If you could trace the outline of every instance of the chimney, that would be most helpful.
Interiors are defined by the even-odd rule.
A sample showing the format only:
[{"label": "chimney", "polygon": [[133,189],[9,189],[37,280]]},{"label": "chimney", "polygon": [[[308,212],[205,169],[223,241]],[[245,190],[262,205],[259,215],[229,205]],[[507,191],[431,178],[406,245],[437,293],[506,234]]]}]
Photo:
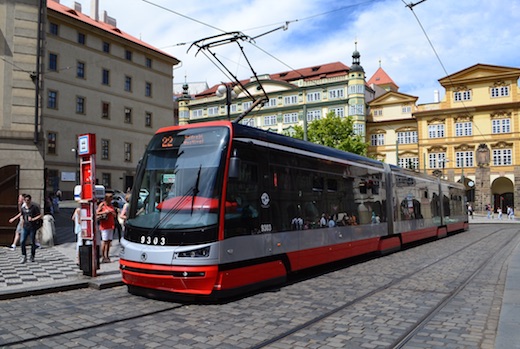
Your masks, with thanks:
[{"label": "chimney", "polygon": [[80,3],[76,2],[74,2],[74,10],[77,12],[81,13],[82,11],[82,5]]},{"label": "chimney", "polygon": [[99,0],[92,0],[91,3],[91,19],[92,17],[95,21],[99,21]]},{"label": "chimney", "polygon": [[103,22],[107,24],[112,26],[117,27],[117,22],[115,18],[109,16],[107,12],[108,11],[104,11],[104,15]]},{"label": "chimney", "polygon": [[439,92],[438,90],[434,90],[434,103],[439,103]]}]

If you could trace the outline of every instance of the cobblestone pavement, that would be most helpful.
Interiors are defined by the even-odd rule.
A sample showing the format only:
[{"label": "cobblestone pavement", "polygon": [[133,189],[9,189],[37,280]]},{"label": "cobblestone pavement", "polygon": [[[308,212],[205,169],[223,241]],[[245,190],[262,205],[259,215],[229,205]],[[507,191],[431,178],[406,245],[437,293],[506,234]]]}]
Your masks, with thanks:
[{"label": "cobblestone pavement", "polygon": [[[445,300],[451,291],[461,287],[461,292],[443,306],[404,348],[494,348],[505,280],[506,262],[520,239],[516,226],[493,226],[484,224],[473,227],[470,231],[383,257],[307,278],[303,277],[280,287],[246,296],[221,304],[184,304],[160,301],[129,295],[124,286],[101,290],[86,289],[1,301],[0,323],[0,344],[15,348],[35,347],[44,348],[96,347],[163,348],[387,348],[434,307]],[[489,257],[491,262],[466,285],[461,285]],[[386,285],[390,285],[381,292],[369,293]],[[415,272],[432,263],[431,267]]]}]

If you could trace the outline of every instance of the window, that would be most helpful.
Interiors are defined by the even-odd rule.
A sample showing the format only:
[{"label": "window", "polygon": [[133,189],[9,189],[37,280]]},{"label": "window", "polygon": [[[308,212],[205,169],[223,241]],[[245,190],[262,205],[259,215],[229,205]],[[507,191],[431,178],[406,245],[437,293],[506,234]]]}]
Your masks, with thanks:
[{"label": "window", "polygon": [[283,123],[287,124],[292,123],[294,123],[298,122],[298,113],[285,113],[287,114],[283,114]]},{"label": "window", "polygon": [[429,156],[429,168],[433,169],[437,168],[441,168],[441,169],[445,167],[446,155],[446,153],[430,153]]},{"label": "window", "polygon": [[76,99],[76,113],[79,114],[85,114],[86,111],[85,110],[86,106],[85,101],[85,97],[77,96]]},{"label": "window", "polygon": [[103,52],[108,53],[110,53],[110,43],[106,42],[103,42]]},{"label": "window", "polygon": [[430,125],[428,126],[428,130],[429,138],[442,138],[445,136],[444,129],[444,124],[433,124],[435,125]]},{"label": "window", "polygon": [[110,83],[110,71],[107,69],[103,69],[102,72],[102,84],[105,85],[109,85]]},{"label": "window", "polygon": [[455,124],[455,135],[458,136],[471,136],[472,134],[472,122],[458,122],[456,123]]},{"label": "window", "polygon": [[340,117],[344,117],[345,116],[344,113],[344,108],[342,107],[338,107],[336,108],[331,108],[330,111],[334,112],[336,116]]},{"label": "window", "polygon": [[244,125],[246,125],[252,127],[256,127],[256,125],[255,118],[243,118],[240,123]]},{"label": "window", "polygon": [[125,59],[129,61],[132,61],[132,51],[128,50],[125,50]]},{"label": "window", "polygon": [[344,98],[344,89],[342,88],[338,88],[340,89],[333,89],[328,91],[329,99],[337,99]]},{"label": "window", "polygon": [[492,121],[492,132],[493,134],[506,133],[510,133],[510,119],[495,119],[493,120]]},{"label": "window", "polygon": [[363,94],[365,91],[365,86],[360,84],[354,84],[356,85],[352,85],[348,86],[348,93],[351,94]]},{"label": "window", "polygon": [[51,22],[49,24],[49,32],[51,35],[58,36],[59,34],[59,25],[55,23]]},{"label": "window", "polygon": [[145,66],[148,68],[152,68],[152,59],[147,57],[145,59]]},{"label": "window", "polygon": [[242,110],[245,111],[249,109],[252,105],[252,102],[245,102],[243,103],[242,104]]},{"label": "window", "polygon": [[58,96],[58,92],[54,90],[49,90],[48,93],[47,104],[47,108],[52,109],[57,109]]},{"label": "window", "polygon": [[131,92],[132,90],[132,78],[128,76],[125,76],[125,85],[124,87],[125,91]]},{"label": "window", "polygon": [[417,133],[417,131],[405,131],[403,132],[398,132],[397,135],[397,139],[399,144],[414,144],[418,142]]},{"label": "window", "polygon": [[419,169],[419,161],[418,157],[403,157],[405,158],[400,157],[398,160],[398,166],[402,167],[403,168],[410,169],[414,170]]},{"label": "window", "polygon": [[381,134],[372,134],[371,137],[371,145],[373,146],[377,146],[384,145],[385,143],[385,136],[382,132]]},{"label": "window", "polygon": [[152,95],[152,83],[148,82],[146,82],[145,85],[145,96],[147,97],[151,97]]},{"label": "window", "polygon": [[47,153],[50,154],[56,154],[56,149],[57,149],[56,145],[57,141],[57,134],[54,132],[48,132],[47,135]]},{"label": "window", "polygon": [[321,119],[321,110],[319,109],[317,110],[311,110],[307,111],[307,120],[308,122],[312,122],[312,121]]},{"label": "window", "polygon": [[490,95],[491,93],[491,98],[504,97],[510,96],[509,95],[509,86],[503,86],[499,87],[495,87],[491,88]]},{"label": "window", "polygon": [[512,149],[496,149],[498,150],[493,150],[493,163],[495,166],[506,165],[511,165],[512,163]]},{"label": "window", "polygon": [[131,108],[125,107],[124,112],[124,122],[127,123],[132,123],[132,110]]},{"label": "window", "polygon": [[272,126],[277,124],[277,116],[275,115],[270,115],[268,116],[264,116],[264,126]]},{"label": "window", "polygon": [[102,185],[106,187],[104,188],[111,188],[111,174],[109,173],[102,173]]},{"label": "window", "polygon": [[364,105],[362,104],[356,104],[352,105],[349,105],[349,115],[364,115]]},{"label": "window", "polygon": [[131,162],[132,160],[132,144],[130,143],[126,143],[125,141],[124,146],[124,161],[127,162]]},{"label": "window", "polygon": [[468,101],[472,99],[472,92],[471,90],[468,90],[464,91],[458,91],[454,92],[454,100],[455,102],[464,101]]},{"label": "window", "polygon": [[108,160],[109,158],[109,143],[110,141],[106,139],[102,139],[101,142],[101,158],[105,160]]},{"label": "window", "polygon": [[58,69],[58,58],[57,54],[53,53],[49,53],[49,58],[48,67],[49,71],[57,71]]},{"label": "window", "polygon": [[82,45],[85,45],[86,43],[86,35],[83,33],[78,32],[77,38],[77,42]]},{"label": "window", "polygon": [[208,116],[215,116],[219,114],[219,108],[218,106],[214,106],[212,107],[208,107],[207,110]]},{"label": "window", "polygon": [[85,77],[85,63],[83,62],[79,62],[78,60],[77,65],[77,77],[80,78],[84,79]]},{"label": "window", "polygon": [[199,118],[203,116],[203,110],[201,109],[195,109],[197,110],[192,110],[191,113],[191,118]]},{"label": "window", "polygon": [[307,101],[309,102],[313,102],[320,101],[321,99],[321,93],[318,91],[314,92],[311,92],[307,93]]},{"label": "window", "polygon": [[110,115],[110,104],[107,102],[102,102],[102,118],[107,119],[109,119]]},{"label": "window", "polygon": [[145,127],[152,127],[152,113],[150,112],[145,112]]},{"label": "window", "polygon": [[383,114],[383,110],[381,109],[375,109],[372,112],[374,117],[375,116],[382,116]]},{"label": "window", "polygon": [[265,106],[266,107],[276,107],[277,105],[277,98],[269,98],[268,104],[267,102]]},{"label": "window", "polygon": [[403,114],[407,114],[411,113],[411,106],[403,106],[402,108],[402,112]]},{"label": "window", "polygon": [[365,129],[364,124],[360,123],[354,123],[353,126],[353,130],[354,134],[361,136],[363,136],[365,133]]},{"label": "window", "polygon": [[231,104],[230,107],[230,113],[236,113],[238,109],[238,105],[235,103],[236,104]]},{"label": "window", "polygon": [[298,96],[296,95],[292,95],[290,96],[285,96],[284,99],[284,105],[288,105],[297,104],[298,98]]},{"label": "window", "polygon": [[457,152],[455,153],[456,159],[456,167],[459,168],[469,167],[473,167],[474,161],[474,152],[472,151],[464,151],[462,152]]}]

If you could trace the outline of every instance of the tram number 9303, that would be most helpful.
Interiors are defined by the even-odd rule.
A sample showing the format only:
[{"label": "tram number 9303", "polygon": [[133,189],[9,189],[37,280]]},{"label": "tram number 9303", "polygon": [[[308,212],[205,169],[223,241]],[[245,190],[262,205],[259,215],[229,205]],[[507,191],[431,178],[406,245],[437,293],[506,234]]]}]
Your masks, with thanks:
[{"label": "tram number 9303", "polygon": [[272,230],[272,225],[270,224],[261,224],[260,229],[262,233],[264,233],[271,232]]},{"label": "tram number 9303", "polygon": [[163,246],[166,244],[166,240],[165,237],[154,237],[142,235],[140,238],[140,242],[141,244],[154,245],[159,245]]}]

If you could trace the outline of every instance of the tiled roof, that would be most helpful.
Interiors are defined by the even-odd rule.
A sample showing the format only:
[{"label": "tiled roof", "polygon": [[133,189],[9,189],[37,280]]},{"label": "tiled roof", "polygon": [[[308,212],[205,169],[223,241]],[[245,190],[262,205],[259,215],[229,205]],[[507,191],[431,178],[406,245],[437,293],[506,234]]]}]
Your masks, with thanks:
[{"label": "tiled roof", "polygon": [[100,29],[124,39],[146,48],[154,51],[170,58],[177,59],[169,54],[162,51],[134,37],[129,34],[124,32],[118,28],[102,21],[97,21],[88,16],[81,12],[75,10],[56,2],[52,0],[47,0],[47,8],[69,17],[77,20]]},{"label": "tiled roof", "polygon": [[378,69],[370,79],[369,78],[368,85],[374,84],[377,85],[389,85],[387,84],[394,85],[397,89],[398,87],[395,83],[384,70],[380,67]]},{"label": "tiled roof", "polygon": [[[306,81],[316,80],[320,79],[347,75],[349,71],[349,67],[340,62],[334,62],[320,65],[272,74],[269,74],[269,80],[289,82],[302,79]],[[213,95],[220,84],[218,84],[194,96],[197,98]],[[243,85],[247,84],[251,80],[247,79],[248,80],[240,80]]]}]

